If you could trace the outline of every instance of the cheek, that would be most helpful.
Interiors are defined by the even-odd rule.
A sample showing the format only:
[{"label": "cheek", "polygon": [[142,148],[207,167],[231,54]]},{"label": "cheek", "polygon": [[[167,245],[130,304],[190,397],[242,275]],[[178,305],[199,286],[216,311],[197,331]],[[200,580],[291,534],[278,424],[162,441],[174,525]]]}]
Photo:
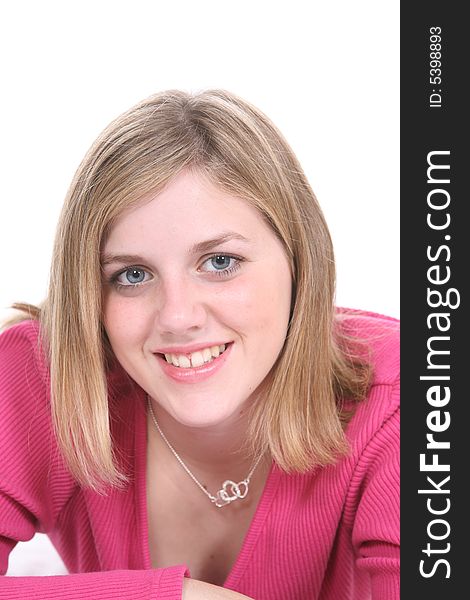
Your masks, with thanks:
[{"label": "cheek", "polygon": [[289,319],[291,299],[291,286],[290,271],[283,272],[274,274],[266,270],[256,275],[238,279],[230,289],[226,288],[223,297],[219,298],[218,306],[222,308],[234,327],[247,334],[257,332],[266,334],[270,339],[274,337],[285,336]]},{"label": "cheek", "polygon": [[264,335],[264,343],[269,342],[274,346],[283,345],[287,331],[290,312],[290,287],[282,288],[278,286],[277,289],[272,289],[270,294],[263,294],[258,297],[256,315],[259,329]]},{"label": "cheek", "polygon": [[131,302],[127,299],[110,294],[104,301],[103,318],[104,326],[114,351],[117,353],[125,345],[129,345],[139,340],[145,328],[145,324],[144,311],[139,309],[135,300]]},{"label": "cheek", "polygon": [[277,268],[267,269],[257,277],[253,292],[253,306],[258,316],[261,320],[269,322],[274,321],[282,324],[289,319],[292,288],[290,272],[286,264],[281,268]]}]

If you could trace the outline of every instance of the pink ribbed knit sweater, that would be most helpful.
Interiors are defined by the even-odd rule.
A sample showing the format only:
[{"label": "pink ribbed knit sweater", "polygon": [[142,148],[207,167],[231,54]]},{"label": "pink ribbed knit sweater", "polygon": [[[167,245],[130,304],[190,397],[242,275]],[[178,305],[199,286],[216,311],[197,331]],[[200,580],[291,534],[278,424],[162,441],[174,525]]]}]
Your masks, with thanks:
[{"label": "pink ribbed knit sweater", "polygon": [[[145,478],[146,442],[146,417],[144,393],[119,371],[109,376],[113,435],[128,473],[132,474],[132,482],[124,491],[111,490],[106,497],[77,486],[59,457],[51,428],[48,403],[47,370],[39,352],[37,325],[30,321],[15,326],[0,335],[0,573],[6,573],[9,553],[17,541],[30,539],[36,531],[47,532],[72,575],[45,577],[0,577],[0,598],[77,599],[180,600],[185,566],[162,569],[151,569],[147,533]],[[367,400],[361,403],[346,430],[352,451],[336,465],[299,475],[286,475],[273,464],[265,489],[239,555],[224,585],[259,600],[366,600],[394,600],[399,598],[399,433],[398,342],[396,321],[365,313],[351,319],[348,326],[362,338],[369,338],[375,370],[374,381]]]}]

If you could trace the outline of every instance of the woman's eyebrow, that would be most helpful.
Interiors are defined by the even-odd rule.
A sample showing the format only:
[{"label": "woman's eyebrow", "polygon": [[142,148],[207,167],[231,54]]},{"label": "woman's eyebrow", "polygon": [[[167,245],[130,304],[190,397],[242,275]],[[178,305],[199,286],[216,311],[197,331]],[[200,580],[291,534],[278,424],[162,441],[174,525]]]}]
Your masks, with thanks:
[{"label": "woman's eyebrow", "polygon": [[194,244],[190,249],[190,253],[197,254],[202,254],[209,251],[215,247],[224,243],[235,239],[246,243],[250,243],[249,239],[238,233],[234,232],[226,232],[217,237]]},{"label": "woman's eyebrow", "polygon": [[103,267],[107,265],[116,263],[131,264],[141,264],[145,262],[141,256],[137,255],[126,254],[120,255],[106,254],[102,254],[101,259],[101,266]]},{"label": "woman's eyebrow", "polygon": [[[217,237],[202,241],[195,244],[190,248],[189,253],[192,254],[202,254],[209,251],[215,247],[234,239],[246,243],[250,243],[250,240],[242,235],[235,232],[226,232]],[[118,254],[118,255],[103,253],[101,257],[101,263],[102,267],[115,263],[128,264],[142,264],[147,263],[141,255],[125,254]]]}]

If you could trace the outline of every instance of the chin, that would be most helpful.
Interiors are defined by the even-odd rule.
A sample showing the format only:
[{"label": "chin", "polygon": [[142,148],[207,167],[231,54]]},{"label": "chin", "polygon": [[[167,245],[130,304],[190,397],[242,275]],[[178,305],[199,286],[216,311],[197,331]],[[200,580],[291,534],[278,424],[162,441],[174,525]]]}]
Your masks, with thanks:
[{"label": "chin", "polygon": [[184,426],[192,428],[215,428],[230,424],[239,419],[241,414],[246,412],[243,408],[244,403],[234,402],[232,406],[225,397],[223,406],[218,407],[214,405],[213,399],[209,398],[207,404],[202,400],[200,395],[193,400],[186,398],[184,402],[178,401],[168,401],[161,405],[165,410],[175,421]]}]

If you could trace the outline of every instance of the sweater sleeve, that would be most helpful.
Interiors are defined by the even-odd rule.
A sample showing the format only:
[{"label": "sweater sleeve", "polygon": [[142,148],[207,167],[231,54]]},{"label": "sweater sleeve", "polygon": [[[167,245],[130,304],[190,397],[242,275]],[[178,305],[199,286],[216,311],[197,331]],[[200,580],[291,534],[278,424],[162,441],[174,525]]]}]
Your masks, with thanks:
[{"label": "sweater sleeve", "polygon": [[0,600],[12,600],[36,597],[42,600],[81,600],[125,600],[180,600],[186,567],[178,566],[162,569],[136,570],[117,570],[57,576],[25,577],[12,577],[4,576],[7,571],[9,554],[17,542],[30,540],[36,531],[48,532],[53,529],[62,510],[78,486],[68,472],[58,454],[51,426],[48,401],[47,374],[39,345],[37,325],[32,322],[25,322],[4,331],[0,337],[0,578]]},{"label": "sweater sleeve", "polygon": [[[400,562],[399,548],[400,538],[399,509],[399,409],[398,406],[371,439],[364,450],[356,468],[355,476],[358,493],[357,507],[354,522],[352,536],[357,558],[358,569],[367,571],[370,576],[373,600],[400,600],[400,580],[399,576]],[[392,387],[392,397],[399,398],[399,384]]]},{"label": "sweater sleeve", "polygon": [[[24,598],[35,597],[44,600],[159,600],[180,600],[182,596],[182,583],[186,568],[182,565],[163,569],[143,570],[120,570],[104,572],[56,576],[12,577],[0,577],[0,600],[24,600]],[[3,545],[0,552],[4,552]]]}]

